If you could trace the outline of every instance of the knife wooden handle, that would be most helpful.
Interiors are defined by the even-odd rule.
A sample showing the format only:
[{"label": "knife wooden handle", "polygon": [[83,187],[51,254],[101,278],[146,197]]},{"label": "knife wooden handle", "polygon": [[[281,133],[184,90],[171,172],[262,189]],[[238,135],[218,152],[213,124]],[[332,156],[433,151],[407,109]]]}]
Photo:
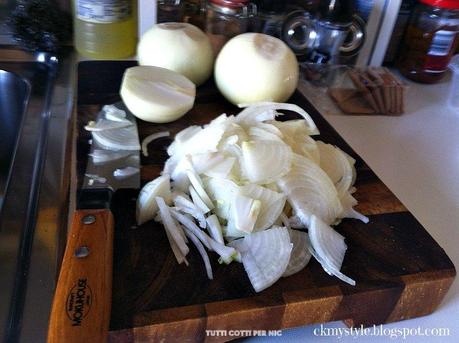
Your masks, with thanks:
[{"label": "knife wooden handle", "polygon": [[77,210],[74,215],[71,229],[66,248],[54,297],[49,325],[48,338],[48,343],[99,342],[107,342],[111,305],[114,221],[112,213],[108,209],[98,210]]}]

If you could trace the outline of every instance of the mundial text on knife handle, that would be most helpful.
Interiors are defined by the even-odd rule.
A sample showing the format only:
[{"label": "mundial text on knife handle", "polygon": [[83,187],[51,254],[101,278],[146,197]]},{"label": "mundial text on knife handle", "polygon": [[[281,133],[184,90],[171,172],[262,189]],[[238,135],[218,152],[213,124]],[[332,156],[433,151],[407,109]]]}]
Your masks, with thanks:
[{"label": "mundial text on knife handle", "polygon": [[97,210],[77,210],[74,215],[72,225],[63,260],[52,307],[48,335],[48,343],[107,342],[111,305],[114,221],[112,213],[107,209],[99,209]]}]

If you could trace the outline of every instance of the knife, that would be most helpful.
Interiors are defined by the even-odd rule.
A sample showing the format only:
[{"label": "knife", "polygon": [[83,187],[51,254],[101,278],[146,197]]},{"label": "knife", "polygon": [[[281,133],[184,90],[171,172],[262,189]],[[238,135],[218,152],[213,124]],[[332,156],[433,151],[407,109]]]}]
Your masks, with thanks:
[{"label": "knife", "polygon": [[[110,209],[112,195],[118,190],[128,188],[140,188],[140,144],[137,150],[110,150],[98,143],[93,134],[82,190],[78,190],[77,209],[72,218],[72,222],[59,276],[52,307],[49,325],[48,338],[48,343],[97,342],[107,342],[111,305],[113,253],[114,219]],[[131,122],[132,126],[111,130],[124,130],[119,133],[128,139],[135,139],[137,143],[139,139],[135,117],[128,111],[121,102],[114,105],[126,112],[126,119]],[[102,153],[106,156],[111,154],[116,158],[103,162],[94,158],[95,152]],[[97,121],[105,119],[105,113],[103,110],[97,114]],[[131,173],[119,173],[119,170],[126,170]],[[136,168],[138,173],[132,173]]]}]

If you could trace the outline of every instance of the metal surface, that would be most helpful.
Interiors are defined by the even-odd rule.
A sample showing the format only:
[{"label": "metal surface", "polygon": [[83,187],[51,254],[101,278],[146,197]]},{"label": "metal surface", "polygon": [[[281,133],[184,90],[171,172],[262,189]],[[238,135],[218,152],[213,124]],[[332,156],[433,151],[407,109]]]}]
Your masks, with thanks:
[{"label": "metal surface", "polygon": [[0,121],[2,124],[0,127],[0,135],[2,142],[0,145],[0,214],[2,207],[3,201],[11,174],[12,164],[17,148],[19,135],[21,131],[25,109],[29,98],[30,90],[30,86],[26,81],[16,74],[2,70],[0,70]]},{"label": "metal surface", "polygon": [[[29,83],[30,91],[27,105],[23,113],[22,128],[18,135],[18,142],[11,169],[11,174],[0,217],[0,283],[2,287],[0,301],[0,341],[11,342],[42,342],[46,340],[47,326],[61,253],[61,245],[65,240],[66,216],[66,200],[68,196],[68,167],[65,163],[71,114],[73,81],[70,75],[71,59],[59,62],[55,57],[45,54],[30,55],[17,50],[10,50],[0,47],[0,69],[15,73]],[[20,102],[20,95],[15,101]]]},{"label": "metal surface", "polygon": [[[100,145],[93,139],[90,149],[83,185],[83,189],[93,189],[108,188],[113,191],[122,188],[140,188],[140,150],[121,150],[115,152],[117,153],[125,153],[126,157],[116,159],[102,163],[95,163],[91,156],[96,149],[105,150],[108,154],[113,153],[113,150],[109,150]],[[118,129],[114,129],[111,131],[122,131],[127,132],[122,136],[127,137],[127,134],[132,134],[138,142],[139,138],[135,116],[130,113],[122,102],[115,104],[118,108],[125,110],[126,114],[126,119],[131,122],[135,129],[131,131],[124,128]],[[114,171],[118,169],[126,168],[128,167],[138,168],[139,172],[131,176],[124,178],[115,178]],[[105,118],[105,111],[100,111],[97,116],[97,120]]]}]

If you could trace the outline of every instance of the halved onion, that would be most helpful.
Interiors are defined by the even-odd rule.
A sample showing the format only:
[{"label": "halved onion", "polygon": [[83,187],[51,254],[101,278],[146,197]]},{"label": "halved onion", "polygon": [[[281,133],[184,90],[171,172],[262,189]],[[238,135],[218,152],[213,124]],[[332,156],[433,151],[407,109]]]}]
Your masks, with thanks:
[{"label": "halved onion", "polygon": [[137,117],[143,120],[156,123],[164,123],[173,121],[181,117],[193,107],[196,93],[195,85],[187,78],[171,70],[163,68],[151,66],[137,66],[126,69],[124,74],[120,90],[120,94],[126,107]]}]

